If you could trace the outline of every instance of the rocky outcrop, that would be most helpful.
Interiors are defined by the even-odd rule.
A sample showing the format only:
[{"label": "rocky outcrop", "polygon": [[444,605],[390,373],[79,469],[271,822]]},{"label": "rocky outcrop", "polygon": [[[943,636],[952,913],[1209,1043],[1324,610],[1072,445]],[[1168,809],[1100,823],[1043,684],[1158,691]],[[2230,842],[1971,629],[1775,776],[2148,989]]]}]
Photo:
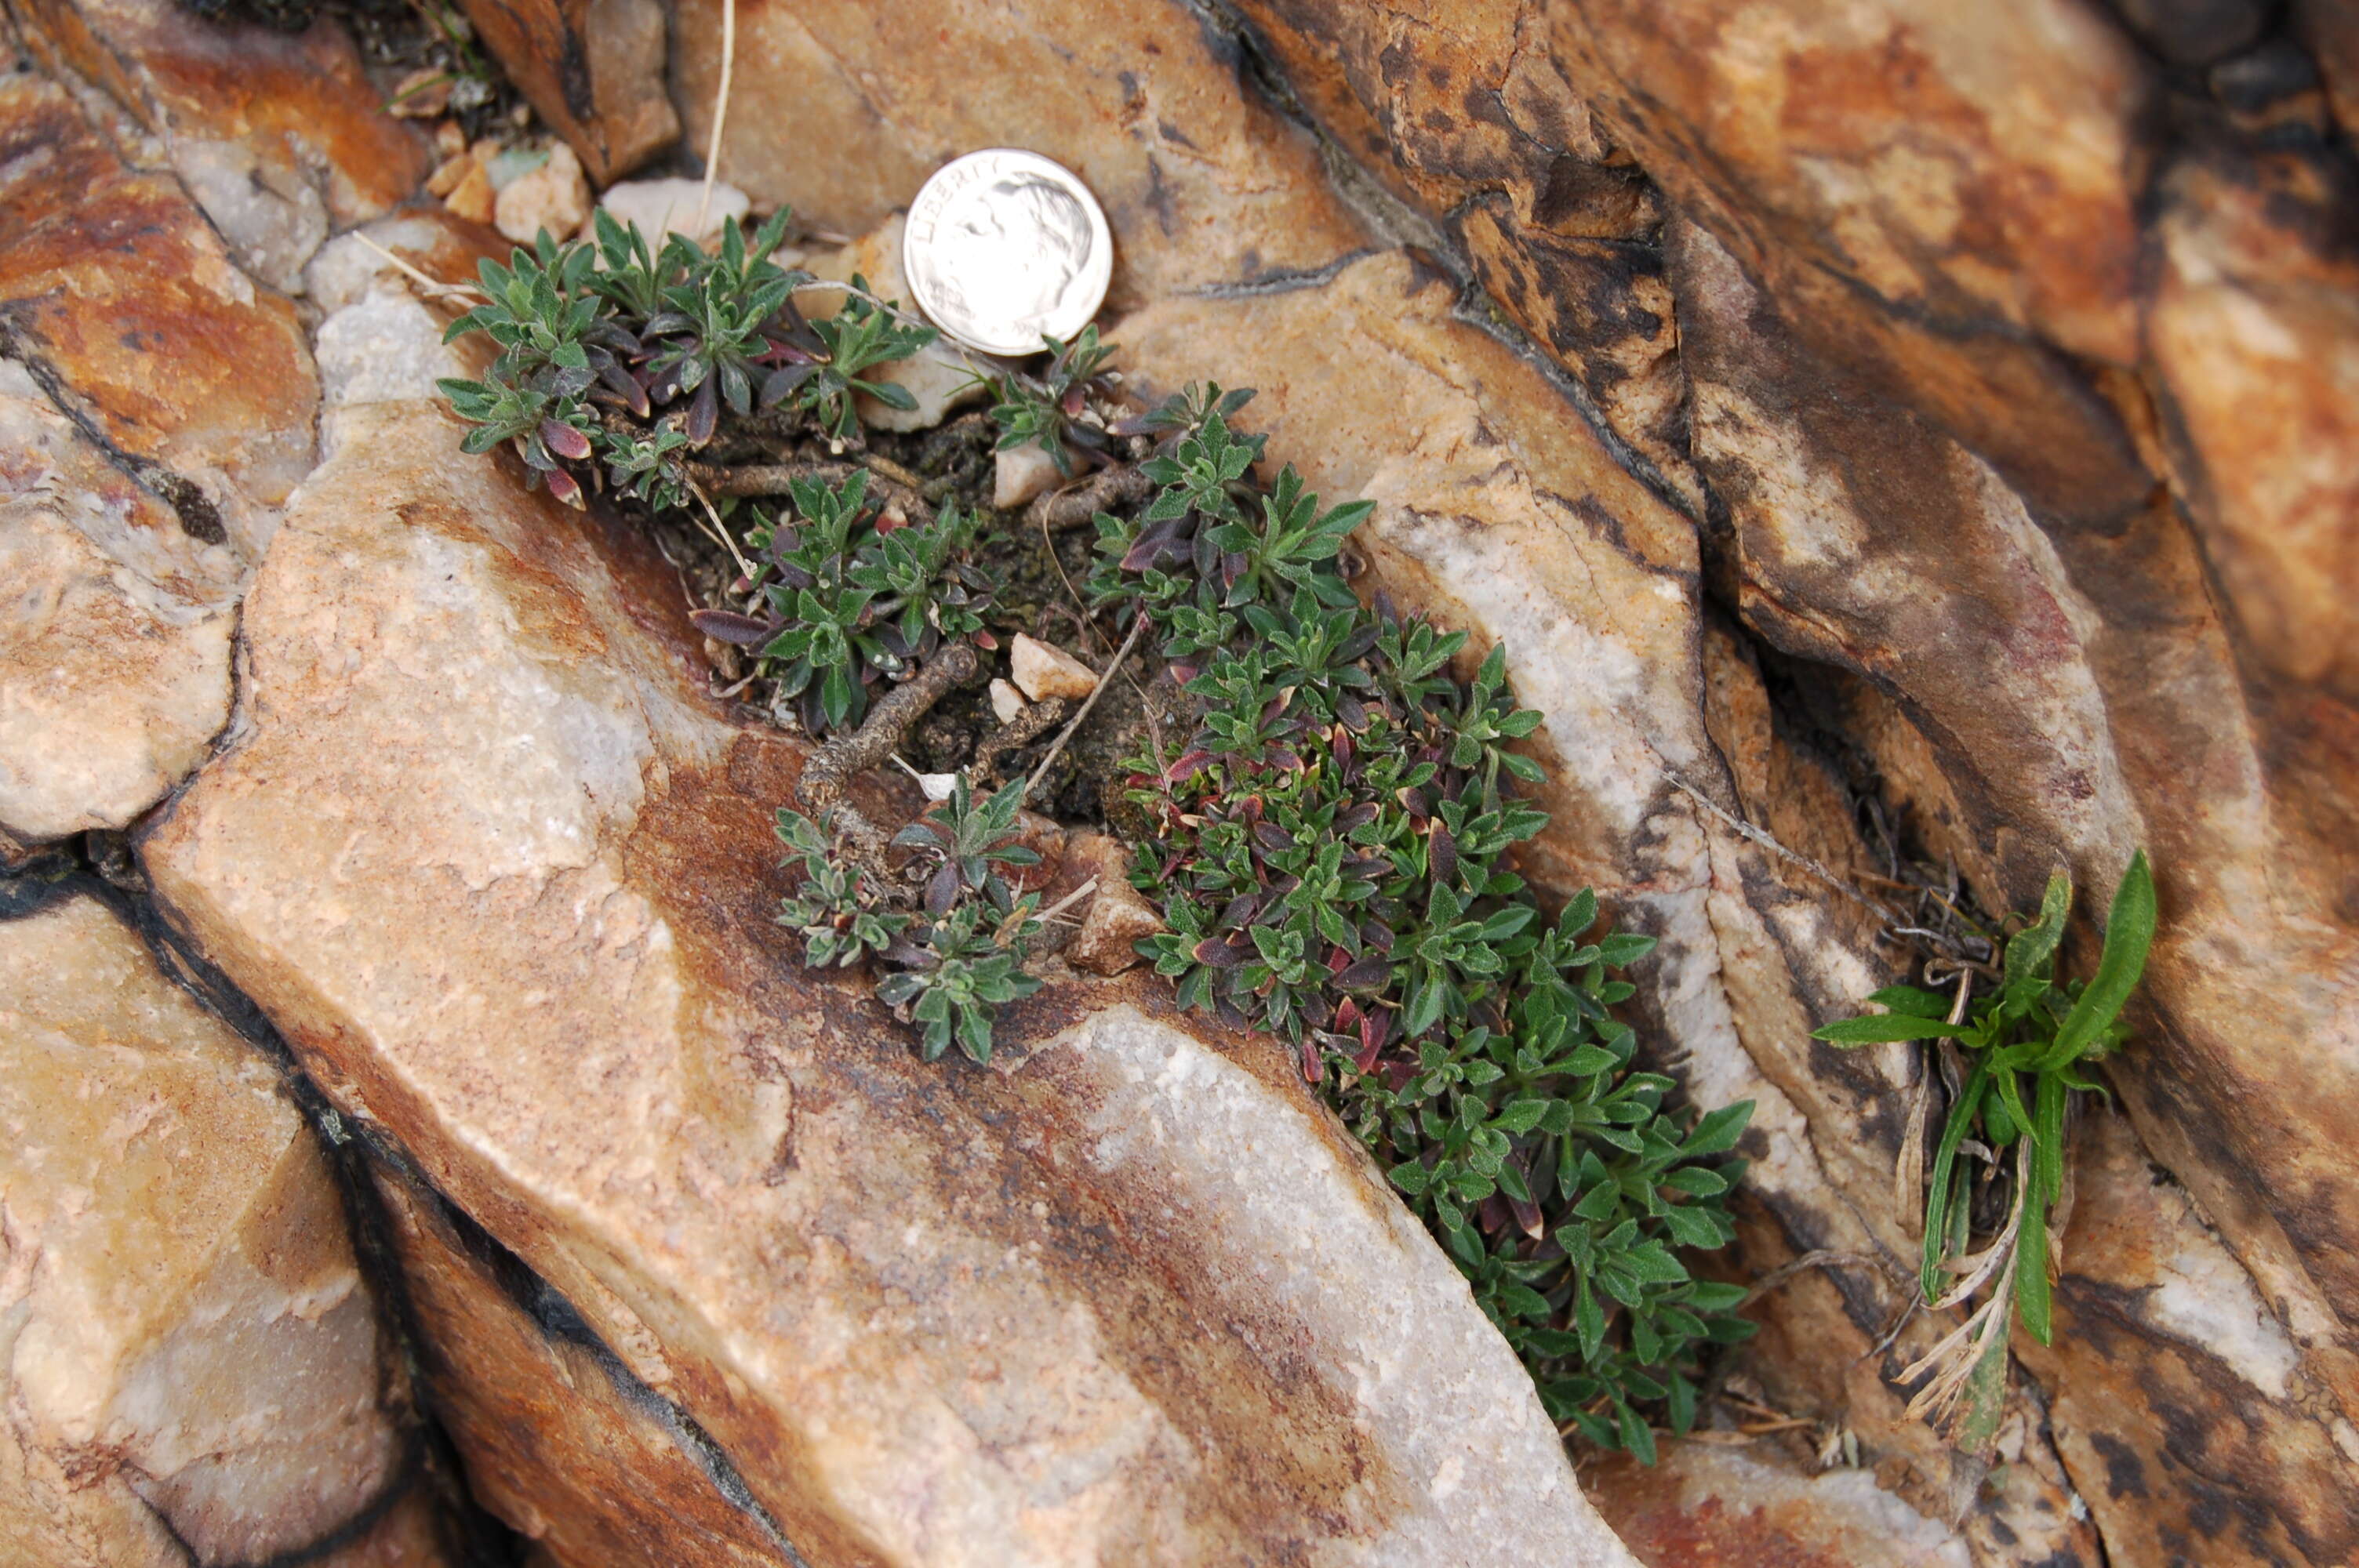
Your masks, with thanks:
[{"label": "rocky outcrop", "polygon": [[242,569],[230,547],[191,538],[170,508],[120,471],[61,415],[20,364],[0,359],[0,579],[9,586],[0,604],[0,828],[22,841],[51,839],[93,827],[125,827],[191,770],[230,716],[233,627]]},{"label": "rocky outcrop", "polygon": [[266,1059],[163,977],[138,939],[93,895],[70,893],[0,923],[0,1532],[25,1568],[313,1561],[339,1568],[442,1563],[428,1502],[411,1494],[419,1455],[406,1390],[346,1234],[342,1204],[317,1143]]},{"label": "rocky outcrop", "polygon": [[[244,611],[248,692],[241,738],[173,803],[141,849],[160,900],[280,1027],[323,1090],[563,1300],[624,1368],[706,1434],[774,1527],[810,1563],[1213,1561],[1617,1563],[1523,1376],[1456,1276],[1265,1042],[1203,1038],[1169,1020],[1158,988],[1070,981],[1025,1004],[1006,1025],[1029,1050],[1012,1073],[941,1072],[864,994],[801,975],[770,916],[777,849],[768,815],[799,769],[796,747],[712,708],[653,564],[457,448],[457,426],[431,404],[350,407],[335,453],[300,492]],[[527,1530],[560,1498],[615,1513],[565,1540],[628,1540],[635,1505],[582,1498],[584,1479],[521,1469],[486,1498]],[[622,1418],[596,1390],[542,1406],[567,1425],[538,1447],[541,1466]],[[712,1562],[762,1538],[714,1535]]]},{"label": "rocky outcrop", "polygon": [[313,462],[318,390],[309,346],[292,303],[245,273],[175,177],[136,171],[91,125],[66,90],[37,74],[0,75],[0,346],[110,459],[178,513],[184,529],[203,543],[229,543],[250,560],[268,539],[279,504]]},{"label": "rocky outcrop", "polygon": [[[1768,738],[1810,737],[1851,771],[1820,776],[1875,792],[1994,908],[2025,907],[2055,863],[2102,889],[2141,842],[2164,868],[2166,938],[2150,973],[2144,1044],[2114,1076],[2147,1150],[2194,1198],[2164,1217],[2169,1255],[2227,1240],[2242,1269],[2178,1281],[2222,1322],[2257,1298],[2300,1367],[2283,1382],[2234,1370],[2125,1389],[2124,1422],[2169,1452],[2108,1508],[2094,1448],[2058,1427],[2072,1481],[2133,1561],[2147,1547],[2221,1562],[2342,1559],[2355,1492],[2347,1229],[2352,982],[2347,572],[2353,176],[2300,49],[2334,81],[2336,30],[2306,10],[2288,37],[2260,9],[2011,5],[1989,13],[1893,4],[1832,11],[1762,1],[1674,9],[1594,0],[1484,12],[1240,0],[1246,33],[1325,135],[1430,222],[1451,254],[1569,374],[1569,391],[1699,524],[1698,567],[1712,604],[1782,655]],[[1797,1097],[1832,1184],[1807,1204],[1771,1169],[1755,1173],[1798,1246],[1838,1247],[1825,1199],[1869,1217],[1884,1207],[1890,1090],[1828,1091],[1856,1065],[1781,1044],[1858,994],[1845,983],[1800,989],[1795,1011],[1745,979],[1747,940],[1723,924],[1689,973],[1722,999],[1751,1059]],[[1649,426],[1615,403],[1603,319],[1631,319],[1642,291],[1549,277],[1551,251],[1577,231],[1623,245],[1676,322],[1675,421]],[[1842,797],[1781,764],[1745,783],[1743,747],[1716,733],[1745,817],[1831,868],[1867,872]],[[2107,1360],[2188,1354],[2188,1334],[2129,1311],[2108,1345],[2060,1343],[2041,1376],[2099,1379]],[[2242,1431],[2341,1459],[2295,1477],[2202,1462],[2206,1445]],[[1876,1336],[1863,1279],[1840,1275],[1866,1346]],[[1790,1369],[1848,1336],[1821,1332],[1791,1342]],[[2141,47],[2203,70],[2162,71]]]},{"label": "rocky outcrop", "polygon": [[[1857,851],[1831,784],[1774,737],[1759,677],[1704,604],[1695,528],[1665,499],[1618,462],[1609,437],[1571,418],[1547,369],[1456,314],[1449,281],[1404,254],[1369,257],[1317,286],[1242,300],[1170,301],[1118,324],[1133,378],[1149,395],[1221,366],[1235,384],[1261,388],[1242,418],[1269,434],[1271,460],[1294,462],[1320,492],[1372,499],[1377,510],[1353,539],[1367,561],[1367,582],[1507,647],[1519,700],[1547,716],[1534,741],[1552,764],[1543,803],[1555,820],[1522,861],[1527,873],[1565,895],[1585,885],[1659,941],[1651,1008],[1673,1064],[1705,1104],[1756,1100],[1747,1183],[1777,1207],[1804,1248],[1905,1257],[1912,1245],[1887,1201],[1898,1126],[1879,1110],[1905,1084],[1901,1062],[1836,1056],[1807,1041],[1813,1019],[1878,983],[1875,918],[1739,830],[1753,799],[1788,803],[1779,830],[1822,863]],[[2023,1511],[2065,1514],[2061,1488],[1979,1491],[1980,1466],[1959,1464],[1870,1372],[1839,1398],[1897,1465],[1889,1478],[1931,1519],[1958,1517],[1984,1547],[2035,1531]],[[1842,1353],[1823,1327],[1808,1358],[1901,1366],[1939,1336],[1919,1320],[1886,1349],[1847,1325]],[[1900,1287],[1871,1266],[1844,1277],[1862,1321],[1881,1327],[1907,1305]],[[1369,362],[1386,365],[1386,397],[1374,406],[1349,392]]]},{"label": "rocky outcrop", "polygon": [[427,170],[427,147],[417,131],[379,110],[381,96],[365,76],[351,38],[335,22],[319,21],[292,35],[254,23],[213,22],[169,0],[8,0],[7,8],[38,59],[103,92],[125,116],[140,165],[175,173],[245,268],[271,289],[294,292],[305,263],[329,232],[382,215],[408,197]]},{"label": "rocky outcrop", "polygon": [[[1556,892],[1589,883],[1663,945],[1640,979],[1650,1047],[1701,1101],[1756,1100],[1742,1271],[1816,1259],[1765,1292],[1741,1369],[1789,1420],[1586,1477],[1642,1559],[2017,1564],[2338,1563],[2359,1554],[2353,1119],[2354,565],[2359,270],[2351,239],[2359,49],[2334,5],[1734,1],[1429,7],[1288,0],[881,7],[779,0],[741,9],[723,176],[822,230],[872,236],[943,157],[1014,141],[1080,169],[1114,222],[1121,362],[1142,394],[1207,377],[1263,389],[1245,417],[1326,492],[1379,503],[1356,546],[1364,580],[1507,645],[1556,777],[1530,872]],[[0,332],[12,360],[0,539],[27,588],[0,620],[0,827],[20,839],[132,822],[207,753],[227,699],[228,596],[320,459],[243,618],[253,677],[237,728],[143,849],[168,901],[292,1035],[304,1065],[374,1141],[434,1387],[485,1499],[555,1563],[1611,1559],[1516,1376],[1443,1266],[1262,1048],[1173,1022],[1153,983],[1067,978],[1010,1014],[1001,1072],[922,1070],[884,1014],[787,967],[766,813],[797,776],[797,750],[719,713],[669,622],[677,585],[594,524],[526,499],[420,402],[462,360],[374,254],[320,235],[377,212],[416,177],[414,143],[383,130],[332,27],[249,49],[255,85],[229,82],[162,0],[10,0],[37,59],[87,83],[0,78]],[[1904,839],[1995,910],[2027,904],[2055,863],[2102,889],[2136,845],[2157,855],[2165,924],[2113,1113],[2082,1122],[2052,1349],[2028,1346],[1995,1469],[1949,1452],[1888,1380],[1941,1326],[1901,1318],[1915,1237],[1891,1190],[1908,1054],[1829,1052],[1806,1036],[1907,961],[1875,892]],[[491,46],[602,181],[669,136],[661,73],[701,149],[720,68],[717,0],[679,0],[668,54],[648,7],[471,5]],[[439,213],[370,231],[444,278],[497,242]],[[328,314],[307,342],[298,287]]]},{"label": "rocky outcrop", "polygon": [[[836,0],[785,0],[741,11],[737,26],[733,105],[724,128],[720,170],[762,205],[791,205],[807,223],[854,236],[874,229],[945,160],[984,146],[1024,146],[1074,168],[1105,208],[1116,246],[1110,299],[1116,309],[1177,290],[1254,286],[1326,265],[1367,243],[1365,225],[1322,177],[1315,144],[1243,85],[1237,47],[1184,0],[1111,7],[1071,1],[1021,13],[973,0],[934,5],[878,7]],[[722,29],[718,0],[681,0],[674,10],[673,91],[695,146],[707,139],[718,77]]]}]

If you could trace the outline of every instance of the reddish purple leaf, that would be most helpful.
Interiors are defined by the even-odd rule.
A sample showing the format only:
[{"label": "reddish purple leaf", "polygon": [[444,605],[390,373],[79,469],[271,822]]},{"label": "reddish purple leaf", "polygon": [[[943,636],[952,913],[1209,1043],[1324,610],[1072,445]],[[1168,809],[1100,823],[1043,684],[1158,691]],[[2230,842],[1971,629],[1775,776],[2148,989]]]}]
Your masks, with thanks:
[{"label": "reddish purple leaf", "polygon": [[1454,839],[1441,822],[1438,818],[1430,824],[1429,831],[1430,876],[1436,883],[1449,884],[1455,881],[1458,864],[1458,856]]},{"label": "reddish purple leaf", "polygon": [[543,419],[539,427],[539,433],[543,442],[553,453],[567,460],[579,460],[589,457],[592,449],[588,437],[573,426],[553,419]]},{"label": "reddish purple leaf", "polygon": [[757,646],[767,642],[782,629],[783,623],[766,621],[727,611],[706,609],[690,612],[690,619],[701,633],[720,642],[741,647]]},{"label": "reddish purple leaf", "polygon": [[1244,963],[1254,951],[1250,945],[1233,946],[1218,937],[1211,937],[1200,942],[1193,950],[1192,956],[1197,961],[1216,968],[1225,969],[1234,968]]}]

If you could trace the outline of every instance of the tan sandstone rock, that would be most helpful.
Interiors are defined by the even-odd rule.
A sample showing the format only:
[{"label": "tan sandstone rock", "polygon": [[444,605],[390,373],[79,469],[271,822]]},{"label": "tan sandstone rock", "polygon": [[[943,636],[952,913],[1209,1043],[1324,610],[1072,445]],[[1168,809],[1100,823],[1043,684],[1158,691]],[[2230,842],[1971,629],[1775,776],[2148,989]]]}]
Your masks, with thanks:
[{"label": "tan sandstone rock", "polygon": [[2101,1528],[2112,1561],[2168,1563],[2175,1553],[2202,1561],[2331,1563],[2351,1557],[2359,1538],[2354,1512],[2352,1428],[2331,1418],[2333,1394],[2229,1247],[2184,1189],[2147,1156],[2124,1117],[2099,1113],[2082,1126],[2074,1154],[2075,1195],[2066,1266],[2058,1284],[2057,1352],[2026,1343],[2020,1352],[2051,1390],[2051,1416],[2062,1452]]},{"label": "tan sandstone rock", "polygon": [[0,826],[21,841],[55,838],[92,827],[121,828],[154,804],[195,765],[229,717],[234,609],[244,574],[229,548],[190,538],[174,512],[115,469],[66,420],[18,363],[0,359],[0,581],[8,585],[0,604]]},{"label": "tan sandstone rock", "polygon": [[1658,1465],[1647,1469],[1617,1456],[1591,1483],[1606,1518],[1638,1559],[1652,1568],[1859,1568],[1869,1563],[1911,1568],[1972,1568],[1966,1543],[1885,1489],[1865,1471],[1845,1467],[1813,1476],[1789,1455],[1763,1442],[1736,1448],[1698,1442],[1673,1445]]},{"label": "tan sandstone rock", "polygon": [[[1525,1377],[1456,1274],[1265,1041],[1200,1035],[1164,1019],[1159,988],[1061,984],[1002,1016],[1010,1038],[1034,1047],[1012,1074],[929,1065],[859,985],[804,975],[771,917],[777,849],[769,816],[796,777],[798,747],[766,730],[734,729],[706,699],[687,631],[668,620],[676,590],[654,557],[607,550],[592,524],[456,450],[457,425],[430,406],[351,408],[346,438],[301,494],[245,608],[251,728],[179,801],[142,849],[158,895],[276,1020],[325,1091],[565,1298],[633,1375],[690,1416],[809,1562],[911,1564],[1254,1562],[1622,1564],[1628,1560],[1590,1513]],[[546,1475],[505,1495],[561,1495]]]},{"label": "tan sandstone rock", "polygon": [[256,556],[275,525],[277,506],[313,462],[317,387],[310,354],[291,301],[259,285],[238,265],[174,178],[133,172],[93,131],[64,91],[28,72],[0,76],[0,307],[5,307],[7,349],[79,425],[111,446],[118,462],[177,510],[192,535]]},{"label": "tan sandstone rock", "polygon": [[521,244],[531,244],[543,231],[558,240],[573,234],[586,223],[591,207],[591,193],[579,159],[569,145],[560,141],[549,147],[548,159],[498,189],[494,206],[494,223],[506,237]]},{"label": "tan sandstone rock", "polygon": [[1096,890],[1082,907],[1080,925],[1061,954],[1068,962],[1087,972],[1110,977],[1137,967],[1143,960],[1135,944],[1166,927],[1158,911],[1129,883],[1131,852],[1122,841],[1103,833],[1078,830],[1069,835],[1062,852],[1062,880],[1076,888],[1094,878]]},{"label": "tan sandstone rock", "polygon": [[[1994,906],[2027,907],[2053,865],[2071,865],[2084,887],[2108,888],[2134,848],[2147,846],[2161,870],[2165,920],[2147,976],[2143,1039],[2110,1075],[2142,1138],[2234,1242],[2241,1266],[2185,1281],[2195,1314],[2233,1320],[2257,1288],[2314,1384],[2212,1385],[2212,1403],[2180,1407],[2181,1422],[2268,1431],[2291,1452],[2348,1429],[2352,1364],[2334,1326],[2348,1255],[2320,1243],[2348,1203],[2346,1073],[2355,946],[2334,909],[2350,872],[2332,812],[2271,811],[2269,769],[2299,759],[2299,731],[2266,750],[2190,527],[2175,510],[2158,506],[2110,540],[2045,533],[1997,474],[1930,425],[1872,403],[1787,334],[1724,251],[1691,231],[1675,243],[1701,467],[1731,509],[1746,616],[1784,650],[1852,670],[1898,698],[1914,724],[1860,726],[1884,770],[1920,800],[1955,803],[1923,818]],[[2106,1363],[2171,1355],[2170,1340],[2131,1314],[2116,1332],[2156,1335],[2151,1345],[2066,1340],[2040,1362],[2059,1378],[2100,1377]],[[2227,1554],[2215,1498],[2182,1486],[2143,1505],[2224,1563],[2268,1560]],[[2239,1512],[2288,1530],[2314,1509],[2312,1493],[2256,1468],[2234,1483]],[[2359,1470],[2331,1471],[2342,1518],[2359,1517]],[[2064,1450],[2084,1495],[2104,1487],[2086,1445]],[[2181,1237],[2172,1247],[2198,1245],[2201,1222],[2180,1210]]]},{"label": "tan sandstone rock", "polygon": [[995,451],[993,505],[1005,511],[1018,508],[1063,481],[1053,456],[1035,442]]},{"label": "tan sandstone rock", "polygon": [[424,138],[381,110],[382,96],[364,75],[354,46],[337,21],[322,19],[294,36],[255,23],[211,19],[169,0],[13,0],[9,7],[38,56],[101,86],[163,147],[164,157],[244,266],[272,289],[294,291],[306,261],[331,230],[378,217],[406,199],[426,170]]},{"label": "tan sandstone rock", "polygon": [[119,1568],[290,1559],[360,1522],[363,1538],[319,1558],[327,1563],[440,1563],[413,1506],[367,1524],[371,1509],[410,1486],[417,1460],[403,1393],[345,1231],[343,1207],[312,1133],[283,1095],[276,1068],[159,973],[137,937],[92,896],[71,894],[0,925],[0,1538],[24,1568]]},{"label": "tan sandstone rock", "polygon": [[1050,697],[1061,697],[1075,701],[1086,699],[1096,688],[1099,675],[1077,658],[1056,646],[1018,633],[1013,640],[1010,654],[1011,679],[1027,698],[1035,702]]},{"label": "tan sandstone rock", "polygon": [[462,6],[489,49],[544,120],[568,140],[594,182],[603,186],[636,168],[677,138],[680,124],[665,90],[666,15],[658,0],[462,0]]},{"label": "tan sandstone rock", "polygon": [[704,1466],[712,1461],[672,1405],[641,1383],[584,1328],[574,1311],[477,1227],[398,1173],[387,1170],[378,1179],[408,1299],[420,1328],[426,1373],[437,1410],[459,1447],[477,1498],[531,1541],[545,1561],[570,1568],[757,1568],[792,1560],[783,1539],[757,1510],[733,1501]]},{"label": "tan sandstone rock", "polygon": [[[1057,158],[1081,174],[1107,211],[1115,246],[1111,300],[1116,309],[1180,287],[1246,284],[1325,265],[1365,243],[1362,223],[1326,185],[1313,142],[1266,103],[1240,91],[1237,46],[1190,6],[1166,0],[1127,8],[1061,0],[1017,13],[978,0],[925,6],[875,6],[851,0],[786,0],[739,13],[732,105],[726,124],[720,170],[763,206],[791,205],[807,223],[854,236],[878,228],[943,161],[980,147],[1018,145]],[[719,0],[684,0],[674,14],[673,90],[693,144],[705,144],[717,82],[721,36]]]}]

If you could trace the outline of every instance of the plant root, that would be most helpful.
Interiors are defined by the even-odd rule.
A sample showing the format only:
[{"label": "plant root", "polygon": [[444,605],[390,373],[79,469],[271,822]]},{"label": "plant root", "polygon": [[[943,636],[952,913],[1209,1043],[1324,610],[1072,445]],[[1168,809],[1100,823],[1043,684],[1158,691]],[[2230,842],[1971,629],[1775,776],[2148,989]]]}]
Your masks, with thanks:
[{"label": "plant root", "polygon": [[954,687],[973,676],[981,665],[973,645],[962,642],[947,645],[908,680],[880,697],[855,732],[829,741],[809,760],[796,786],[796,796],[805,811],[858,850],[872,857],[881,855],[888,836],[844,798],[847,784],[855,775],[884,763],[900,748],[908,731]]},{"label": "plant root", "polygon": [[687,465],[689,480],[705,493],[717,498],[764,498],[788,495],[794,481],[840,484],[857,471],[866,471],[882,498],[899,503],[912,524],[929,524],[935,520],[935,510],[908,481],[917,477],[889,460],[866,459],[860,461],[804,460],[726,466],[692,462]]},{"label": "plant root", "polygon": [[1146,500],[1155,488],[1136,465],[1126,464],[1102,470],[1081,482],[1048,492],[1029,503],[1026,515],[1027,524],[1051,533],[1080,527],[1092,522],[1098,512]]},{"label": "plant root", "polygon": [[980,741],[970,765],[979,781],[998,779],[998,762],[1010,752],[1030,743],[1065,719],[1071,705],[1064,697],[1046,697],[1031,705]]}]

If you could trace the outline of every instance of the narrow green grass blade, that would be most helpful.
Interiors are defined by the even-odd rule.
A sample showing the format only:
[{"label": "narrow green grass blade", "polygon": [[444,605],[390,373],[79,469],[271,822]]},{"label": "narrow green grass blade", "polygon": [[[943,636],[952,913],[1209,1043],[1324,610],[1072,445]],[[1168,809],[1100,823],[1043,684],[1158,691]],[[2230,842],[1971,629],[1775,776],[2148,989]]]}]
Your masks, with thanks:
[{"label": "narrow green grass blade", "polygon": [[1978,1362],[1966,1385],[1953,1433],[1953,1441],[1962,1451],[1978,1454],[1986,1453],[1993,1444],[2005,1411],[2007,1381],[2008,1338],[2000,1333]]},{"label": "narrow green grass blade", "polygon": [[2047,1254],[2047,1198],[2037,1174],[2032,1174],[2022,1197],[2024,1211],[2017,1242],[2016,1305],[2024,1325],[2042,1346],[2051,1343],[2051,1303]]},{"label": "narrow green grass blade", "polygon": [[2064,1119],[2068,1087],[2059,1074],[2042,1074],[2037,1083],[2035,1106],[2033,1179],[2048,1203],[2053,1204],[2060,1199],[2064,1154]]},{"label": "narrow green grass blade", "polygon": [[2052,956],[2062,936],[2071,900],[2071,885],[2069,875],[2060,870],[2050,876],[2038,920],[2009,940],[2005,950],[2004,979],[2010,989],[2018,983],[2038,979],[2041,966]]},{"label": "narrow green grass blade", "polygon": [[1920,1281],[1926,1299],[1930,1302],[1941,1295],[1940,1266],[1947,1255],[1951,1176],[1959,1146],[1969,1130],[1987,1084],[1987,1071],[1978,1065],[1969,1076],[1947,1119],[1936,1153],[1933,1171],[1928,1184]]}]

